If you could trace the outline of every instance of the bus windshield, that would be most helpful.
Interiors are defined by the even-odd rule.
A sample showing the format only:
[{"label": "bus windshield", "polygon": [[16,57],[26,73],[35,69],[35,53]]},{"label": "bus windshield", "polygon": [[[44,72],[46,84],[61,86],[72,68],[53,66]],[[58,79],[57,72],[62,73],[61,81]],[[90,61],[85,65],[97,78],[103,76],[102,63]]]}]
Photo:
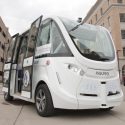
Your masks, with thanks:
[{"label": "bus windshield", "polygon": [[99,61],[112,61],[115,57],[114,47],[113,46],[112,41],[108,32],[103,28],[99,26],[95,26],[88,24],[79,25],[79,23],[74,21],[69,20],[62,18],[64,19],[61,19],[67,30],[76,47],[83,56],[89,59]]}]

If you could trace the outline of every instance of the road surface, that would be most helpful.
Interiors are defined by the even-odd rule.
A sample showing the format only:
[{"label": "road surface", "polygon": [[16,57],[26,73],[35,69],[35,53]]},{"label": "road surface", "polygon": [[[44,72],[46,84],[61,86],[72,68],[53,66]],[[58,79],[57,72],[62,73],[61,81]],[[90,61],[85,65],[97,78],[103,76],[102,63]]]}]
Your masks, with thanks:
[{"label": "road surface", "polygon": [[[3,96],[3,94],[0,89],[0,125],[125,125],[125,100],[119,107],[115,107],[112,111],[108,112],[103,112],[99,110],[84,110],[80,111],[62,110],[57,110],[56,114],[52,117],[45,118],[38,115],[37,114],[34,104],[19,100],[15,100],[10,103],[4,101]],[[124,86],[123,88],[125,88]]]}]

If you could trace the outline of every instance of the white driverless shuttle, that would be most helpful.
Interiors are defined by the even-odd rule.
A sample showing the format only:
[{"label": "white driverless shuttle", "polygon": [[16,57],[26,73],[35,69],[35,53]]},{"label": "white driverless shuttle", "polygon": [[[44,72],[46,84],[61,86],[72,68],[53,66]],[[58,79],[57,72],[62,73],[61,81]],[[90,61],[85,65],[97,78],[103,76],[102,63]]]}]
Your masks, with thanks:
[{"label": "white driverless shuttle", "polygon": [[123,99],[123,93],[120,87],[119,72],[118,72],[116,51],[110,33],[103,27],[99,26],[95,26],[88,24],[80,24],[77,22],[63,18],[53,17],[48,18],[42,21],[42,16],[33,22],[30,29],[21,35],[17,34],[13,36],[8,51],[8,53],[4,68],[4,81],[3,86],[4,96],[5,100],[9,101],[13,99],[13,97],[28,101],[35,103],[38,114],[42,116],[48,116],[53,114],[55,108],[68,109],[89,109],[98,108],[102,109],[109,110],[116,106],[120,105]]}]

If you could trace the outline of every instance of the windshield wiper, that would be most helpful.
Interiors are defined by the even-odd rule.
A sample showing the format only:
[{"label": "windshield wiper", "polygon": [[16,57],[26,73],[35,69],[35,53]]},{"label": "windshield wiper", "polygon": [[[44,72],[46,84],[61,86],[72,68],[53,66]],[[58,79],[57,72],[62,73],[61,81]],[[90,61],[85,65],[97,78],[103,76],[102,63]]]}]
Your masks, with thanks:
[{"label": "windshield wiper", "polygon": [[105,61],[110,59],[104,57],[104,58],[100,56],[97,52],[93,51],[92,52],[85,54],[83,54],[84,56],[90,59],[96,60],[99,61]]},{"label": "windshield wiper", "polygon": [[105,61],[110,59],[106,58],[100,57],[100,61]]}]

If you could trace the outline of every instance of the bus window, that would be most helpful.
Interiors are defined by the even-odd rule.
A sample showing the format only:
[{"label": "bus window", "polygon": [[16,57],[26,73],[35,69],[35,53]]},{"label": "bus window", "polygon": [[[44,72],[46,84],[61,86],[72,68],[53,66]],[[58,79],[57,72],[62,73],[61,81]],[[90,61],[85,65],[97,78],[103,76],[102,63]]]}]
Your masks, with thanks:
[{"label": "bus window", "polygon": [[37,42],[37,46],[42,46],[49,43],[50,37],[50,20],[48,21],[47,22],[42,24],[40,28],[40,31]]},{"label": "bus window", "polygon": [[18,80],[18,92],[21,92],[22,85],[23,73],[23,65],[24,57],[26,53],[27,47],[27,40],[28,38],[27,33],[24,37],[23,35],[21,39],[20,38],[21,46],[19,51],[18,64],[18,76],[17,74]]},{"label": "bus window", "polygon": [[20,37],[18,37],[14,51],[13,58],[13,63],[17,63],[18,51],[20,43]]},{"label": "bus window", "polygon": [[51,50],[51,54],[54,55],[60,55],[58,56],[63,55],[61,56],[71,55],[71,51],[70,53],[68,46],[67,47],[64,39],[63,36],[62,36],[60,31],[54,22],[52,22],[51,33],[51,44],[52,42]]},{"label": "bus window", "polygon": [[34,53],[36,45],[36,39],[39,28],[39,26],[40,20],[37,20],[36,22],[31,25],[31,27],[28,41],[27,49],[25,57],[28,58],[26,57],[30,57],[34,55]]},{"label": "bus window", "polygon": [[12,60],[12,56],[13,58],[12,54],[13,56],[14,46],[16,41],[16,37],[12,38],[12,39],[9,46],[7,56],[6,60],[7,59],[6,61],[9,62],[13,61]]},{"label": "bus window", "polygon": [[25,36],[21,38],[21,47],[19,52],[18,63],[18,69],[22,69],[23,61],[27,48],[27,41],[28,37],[26,36]]}]

